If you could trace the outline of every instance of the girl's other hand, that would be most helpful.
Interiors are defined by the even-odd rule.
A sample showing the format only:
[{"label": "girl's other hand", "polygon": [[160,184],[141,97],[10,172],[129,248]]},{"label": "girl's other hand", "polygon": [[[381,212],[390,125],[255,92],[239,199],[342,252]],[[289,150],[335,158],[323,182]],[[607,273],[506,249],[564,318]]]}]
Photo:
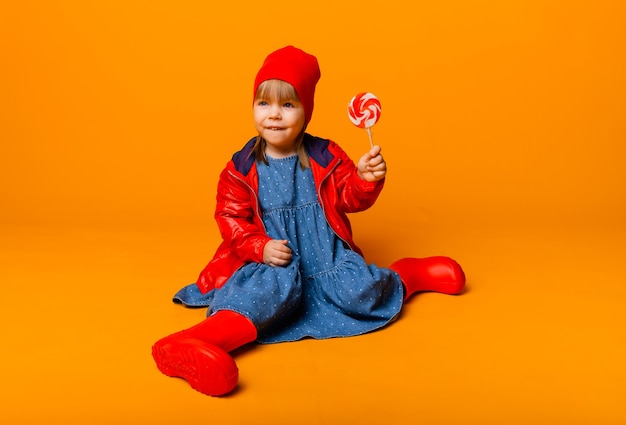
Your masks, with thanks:
[{"label": "girl's other hand", "polygon": [[361,157],[357,165],[358,173],[359,177],[366,181],[373,182],[380,180],[385,177],[387,170],[386,163],[381,153],[381,147],[378,145],[374,145],[366,154]]},{"label": "girl's other hand", "polygon": [[265,264],[276,267],[277,266],[283,267],[288,265],[291,261],[292,257],[292,253],[291,249],[287,246],[288,240],[270,240],[265,244],[263,251],[263,260]]}]

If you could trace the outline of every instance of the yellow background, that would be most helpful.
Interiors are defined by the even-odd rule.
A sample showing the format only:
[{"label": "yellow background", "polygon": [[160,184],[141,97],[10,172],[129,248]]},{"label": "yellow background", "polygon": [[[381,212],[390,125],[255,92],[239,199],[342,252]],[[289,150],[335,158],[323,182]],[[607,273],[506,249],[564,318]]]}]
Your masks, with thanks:
[{"label": "yellow background", "polygon": [[[151,1],[4,1],[0,7],[0,366],[1,424],[596,424],[626,424],[626,312],[626,186],[626,7],[622,1],[359,1],[271,2]],[[368,148],[367,135],[347,120],[346,103],[359,91],[372,91],[382,100],[382,117],[373,130],[391,169],[385,190],[374,208],[353,217],[354,231],[369,260],[383,266],[402,256],[450,255],[460,261],[468,275],[468,291],[459,298],[428,293],[414,297],[399,320],[387,329],[363,337],[254,347],[236,355],[241,377],[239,391],[226,398],[209,398],[190,389],[185,382],[160,375],[152,361],[149,348],[156,339],[202,320],[204,310],[186,310],[169,302],[177,288],[194,280],[220,240],[212,218],[217,177],[228,158],[253,134],[251,111],[252,80],[266,54],[290,43],[318,56],[322,70],[310,133],[336,140],[356,159]]]}]

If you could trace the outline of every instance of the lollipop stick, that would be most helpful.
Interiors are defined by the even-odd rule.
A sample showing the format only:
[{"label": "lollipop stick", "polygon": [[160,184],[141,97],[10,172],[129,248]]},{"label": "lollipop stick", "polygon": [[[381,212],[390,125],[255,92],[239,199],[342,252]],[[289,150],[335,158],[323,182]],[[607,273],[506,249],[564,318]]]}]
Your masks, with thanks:
[{"label": "lollipop stick", "polygon": [[372,134],[371,127],[368,127],[366,128],[370,143],[370,146],[373,147],[373,138]]}]

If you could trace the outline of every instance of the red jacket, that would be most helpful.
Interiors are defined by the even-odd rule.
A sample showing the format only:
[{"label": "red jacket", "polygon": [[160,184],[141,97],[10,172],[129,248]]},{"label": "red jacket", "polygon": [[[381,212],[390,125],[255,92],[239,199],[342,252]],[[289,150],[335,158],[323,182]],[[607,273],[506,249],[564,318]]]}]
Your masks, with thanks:
[{"label": "red jacket", "polygon": [[[267,234],[262,220],[258,197],[258,176],[254,155],[252,151],[255,139],[251,139],[239,152],[235,153],[220,175],[218,186],[215,216],[223,241],[219,246],[213,258],[200,274],[197,284],[202,293],[221,287],[239,267],[248,262],[263,262],[263,247],[271,239]],[[310,161],[319,201],[329,224],[336,234],[355,251],[362,255],[361,251],[353,240],[351,226],[346,214],[364,210],[372,206],[383,188],[384,179],[376,182],[367,182],[358,177],[356,165],[335,142],[305,134],[305,145]]]}]

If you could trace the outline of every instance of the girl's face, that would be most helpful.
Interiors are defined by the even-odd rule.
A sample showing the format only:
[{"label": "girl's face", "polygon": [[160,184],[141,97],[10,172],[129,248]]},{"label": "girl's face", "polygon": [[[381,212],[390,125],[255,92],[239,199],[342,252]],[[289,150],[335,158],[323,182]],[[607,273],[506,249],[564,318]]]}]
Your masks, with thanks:
[{"label": "girl's face", "polygon": [[266,154],[272,157],[279,158],[289,156],[296,153],[296,142],[304,127],[305,121],[304,109],[293,89],[293,96],[286,96],[276,90],[263,90],[259,89],[255,99],[253,109],[255,126],[260,135],[266,142]]}]

